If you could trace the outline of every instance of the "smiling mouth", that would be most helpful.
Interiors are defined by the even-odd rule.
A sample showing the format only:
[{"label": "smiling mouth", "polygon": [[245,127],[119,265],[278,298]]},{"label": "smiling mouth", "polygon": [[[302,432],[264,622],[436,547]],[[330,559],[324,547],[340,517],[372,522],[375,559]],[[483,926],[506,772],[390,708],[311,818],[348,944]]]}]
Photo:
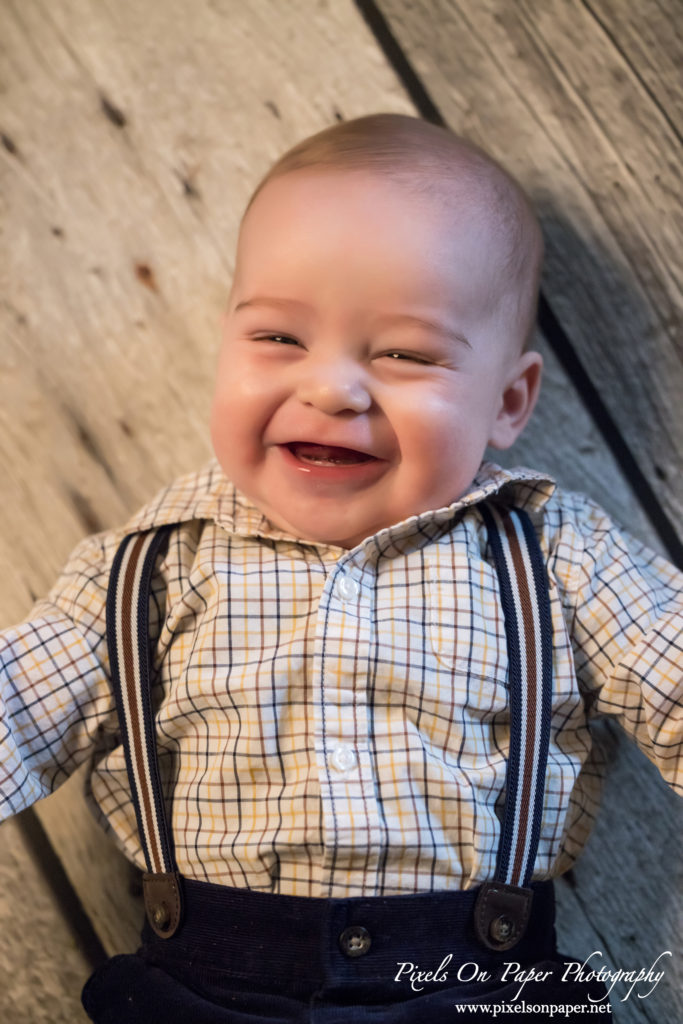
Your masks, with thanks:
[{"label": "smiling mouth", "polygon": [[348,466],[360,465],[378,460],[375,457],[367,453],[344,447],[318,444],[306,442],[294,442],[285,446],[297,459],[306,464],[319,467]]}]

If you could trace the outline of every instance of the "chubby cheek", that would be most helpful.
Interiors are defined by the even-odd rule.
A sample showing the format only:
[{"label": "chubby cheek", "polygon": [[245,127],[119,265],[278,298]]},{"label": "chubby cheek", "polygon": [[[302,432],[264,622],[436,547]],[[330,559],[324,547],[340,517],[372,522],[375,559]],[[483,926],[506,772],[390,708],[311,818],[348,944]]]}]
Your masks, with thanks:
[{"label": "chubby cheek", "polygon": [[240,395],[233,390],[218,387],[214,396],[210,416],[210,433],[214,451],[221,465],[228,475],[232,477],[241,462],[253,462],[256,456],[259,434],[258,426],[251,414],[250,404],[240,401]]},{"label": "chubby cheek", "polygon": [[226,407],[220,396],[214,395],[210,416],[210,433],[213,450],[221,466],[228,476],[232,476],[233,469],[232,458],[235,452],[239,450],[240,441],[235,435],[233,420],[230,411]]},{"label": "chubby cheek", "polygon": [[252,459],[261,447],[264,432],[281,400],[273,386],[272,378],[260,368],[253,366],[250,361],[223,357],[219,364],[217,381],[211,411],[211,435],[216,452],[220,458],[219,448],[225,450],[238,444],[240,455],[234,453],[233,458],[242,456]]},{"label": "chubby cheek", "polygon": [[485,426],[475,411],[462,408],[453,396],[446,398],[431,396],[421,406],[403,409],[400,443],[404,468],[408,471],[404,479],[412,488],[418,504],[423,508],[447,505],[459,497],[467,490],[479,467],[487,442]]}]

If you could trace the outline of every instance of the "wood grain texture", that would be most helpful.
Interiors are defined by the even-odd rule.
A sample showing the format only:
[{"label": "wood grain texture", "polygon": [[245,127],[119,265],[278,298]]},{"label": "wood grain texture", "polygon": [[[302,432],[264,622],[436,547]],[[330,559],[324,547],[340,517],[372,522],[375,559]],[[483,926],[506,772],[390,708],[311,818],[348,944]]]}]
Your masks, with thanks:
[{"label": "wood grain texture", "polygon": [[638,501],[637,493],[632,489],[605,444],[604,440],[543,335],[538,332],[533,346],[543,355],[544,363],[541,395],[531,423],[512,448],[506,451],[488,450],[487,457],[507,467],[523,465],[546,471],[563,489],[583,492],[597,500],[622,527],[655,550],[663,553],[660,541]]},{"label": "wood grain texture", "polygon": [[[609,23],[609,10],[593,5],[604,14],[600,21],[581,0],[436,0],[430,3],[383,0],[377,5],[446,121],[498,156],[525,185],[542,217],[547,243],[545,290],[592,380],[636,458],[642,473],[658,494],[672,522],[680,530],[683,507],[683,410],[680,400],[683,378],[680,330],[681,282],[679,136],[661,102],[656,102],[631,63],[602,26]],[[632,36],[647,20],[647,5],[616,4],[629,12]],[[657,64],[642,32],[640,43],[648,51],[650,68]]]},{"label": "wood grain texture", "polygon": [[[572,873],[571,884],[566,881],[557,884],[559,915],[558,942],[561,950],[577,955],[577,951],[600,951],[603,958],[595,963],[626,971],[647,970],[661,954],[661,959],[656,969],[665,972],[661,982],[647,999],[636,998],[636,991],[624,1001],[629,985],[617,983],[611,1000],[614,1020],[621,1024],[656,1023],[683,1019],[683,992],[679,938],[683,921],[680,898],[683,875],[683,862],[680,856],[680,838],[683,828],[683,804],[669,791],[656,770],[611,722],[597,732],[610,764],[599,819],[585,852]],[[638,989],[645,994],[650,986]]]},{"label": "wood grain texture", "polygon": [[60,790],[37,805],[36,810],[42,825],[67,872],[69,879],[85,908],[89,919],[104,949],[111,955],[122,952],[134,952],[138,947],[144,916],[141,873],[119,851],[112,837],[101,828],[83,800],[85,771],[81,768]]},{"label": "wood grain texture", "polygon": [[681,75],[682,58],[681,7],[678,0],[642,0],[626,3],[621,0],[583,0],[584,5],[621,55],[679,139],[683,122],[683,79]]},{"label": "wood grain texture", "polygon": [[78,948],[39,866],[33,861],[30,849],[17,822],[11,819],[0,827],[0,984],[0,1018],[8,1024],[79,1024],[88,1020],[80,1004],[80,991],[91,972],[90,964]]},{"label": "wood grain texture", "polygon": [[[0,460],[4,482],[0,524],[0,562],[4,567],[0,617],[3,624],[25,613],[34,597],[45,592],[76,541],[87,532],[117,524],[177,473],[197,467],[209,453],[206,423],[221,312],[229,287],[238,220],[252,187],[276,155],[303,136],[334,121],[380,110],[414,111],[351,2],[255,0],[245,5],[229,0],[166,0],[162,6],[122,1],[6,1],[0,8],[2,107],[0,114],[0,180],[7,245],[0,265]],[[550,470],[565,486],[589,490],[621,521],[652,543],[654,537],[635,495],[610,456],[566,377],[549,354],[546,390],[534,424],[510,458]],[[96,831],[79,795],[77,779],[37,810],[109,953],[134,949],[139,910],[126,864]],[[575,931],[596,932],[576,898],[566,904]],[[476,124],[476,103],[464,119]],[[537,169],[537,182],[543,181],[544,155]],[[557,206],[570,219],[574,205]],[[604,860],[591,869],[604,875]],[[19,926],[31,928],[28,913]]]}]

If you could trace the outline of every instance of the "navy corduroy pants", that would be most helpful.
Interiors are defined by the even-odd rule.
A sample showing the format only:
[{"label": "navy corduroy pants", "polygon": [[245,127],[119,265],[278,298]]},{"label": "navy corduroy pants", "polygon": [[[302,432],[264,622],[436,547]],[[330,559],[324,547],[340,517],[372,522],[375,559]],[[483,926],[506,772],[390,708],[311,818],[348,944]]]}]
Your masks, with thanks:
[{"label": "navy corduroy pants", "polygon": [[601,985],[578,985],[561,978],[566,969],[555,947],[552,883],[535,884],[534,910],[527,933],[515,948],[505,953],[487,950],[475,941],[470,922],[477,891],[350,899],[311,899],[267,894],[186,880],[184,924],[171,939],[158,939],[147,925],[139,954],[112,958],[96,972],[84,989],[83,1004],[95,1024],[278,1024],[444,1024],[458,1019],[505,1020],[513,1014],[524,1022],[550,1020],[546,1006],[572,1006],[568,1020],[598,1019],[590,1009],[590,998],[603,999],[606,990]]}]

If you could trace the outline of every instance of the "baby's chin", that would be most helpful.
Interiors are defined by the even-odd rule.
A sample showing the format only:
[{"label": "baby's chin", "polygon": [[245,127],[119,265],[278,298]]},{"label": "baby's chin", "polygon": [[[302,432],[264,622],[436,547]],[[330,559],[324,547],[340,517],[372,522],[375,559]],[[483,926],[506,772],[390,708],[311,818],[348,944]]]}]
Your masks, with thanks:
[{"label": "baby's chin", "polygon": [[342,516],[324,515],[313,504],[307,512],[298,515],[290,511],[286,517],[274,509],[267,509],[254,503],[260,509],[275,529],[304,542],[345,549],[351,549],[386,526],[393,524],[380,522],[376,523],[348,522]]},{"label": "baby's chin", "polygon": [[462,489],[461,495],[453,495],[444,500],[436,499],[431,503],[427,501],[419,505],[408,504],[391,509],[377,508],[373,510],[346,508],[340,503],[331,507],[329,502],[313,502],[302,508],[287,508],[275,507],[252,498],[252,502],[265,516],[275,529],[305,542],[347,549],[352,549],[368,538],[384,530],[421,515],[447,508],[470,491],[471,485]]}]

